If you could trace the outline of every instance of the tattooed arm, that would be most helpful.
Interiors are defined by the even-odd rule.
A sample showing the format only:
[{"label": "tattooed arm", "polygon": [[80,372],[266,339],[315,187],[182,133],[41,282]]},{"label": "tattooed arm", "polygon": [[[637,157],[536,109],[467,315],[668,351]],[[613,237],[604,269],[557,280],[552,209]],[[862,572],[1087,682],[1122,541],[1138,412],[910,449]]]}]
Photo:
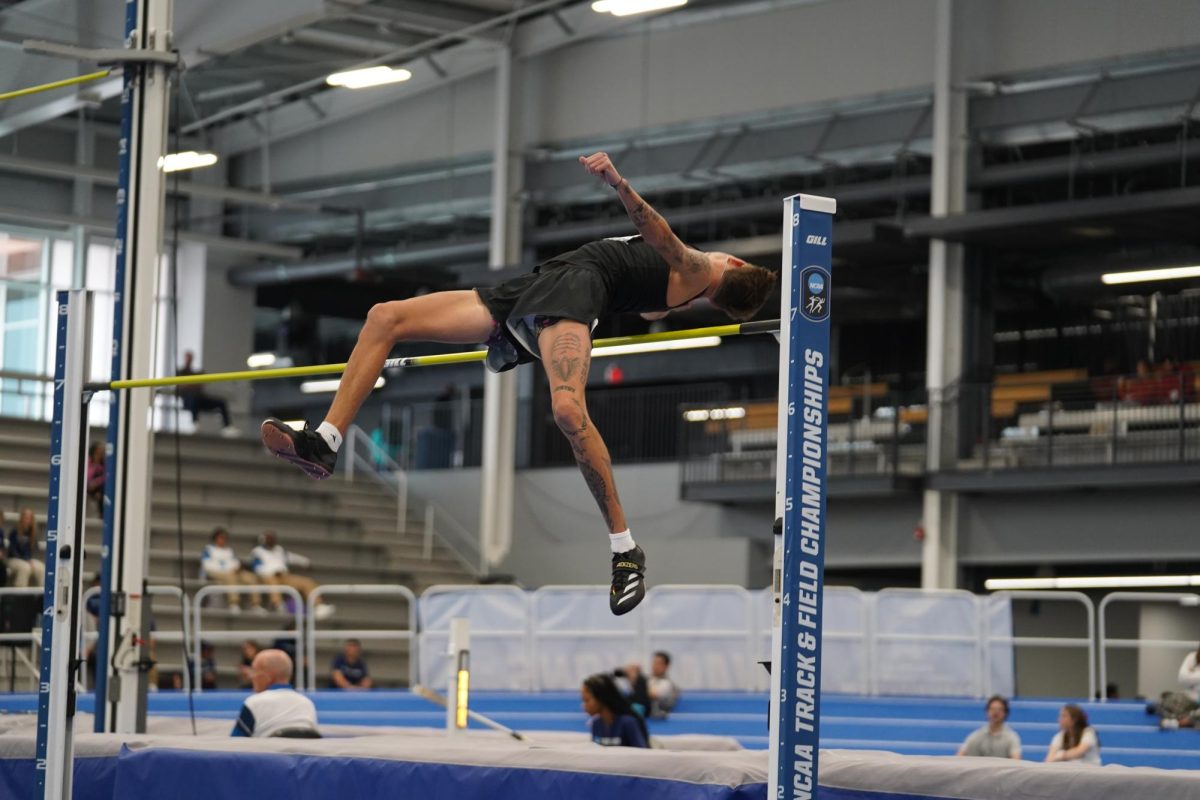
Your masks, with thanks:
[{"label": "tattooed arm", "polygon": [[710,261],[706,254],[686,246],[674,233],[665,219],[636,192],[628,182],[620,176],[608,155],[601,152],[588,157],[580,157],[580,161],[591,174],[601,178],[616,190],[630,218],[647,244],[651,245],[666,261],[674,272],[682,276],[686,291],[692,291],[706,285],[710,279]]}]

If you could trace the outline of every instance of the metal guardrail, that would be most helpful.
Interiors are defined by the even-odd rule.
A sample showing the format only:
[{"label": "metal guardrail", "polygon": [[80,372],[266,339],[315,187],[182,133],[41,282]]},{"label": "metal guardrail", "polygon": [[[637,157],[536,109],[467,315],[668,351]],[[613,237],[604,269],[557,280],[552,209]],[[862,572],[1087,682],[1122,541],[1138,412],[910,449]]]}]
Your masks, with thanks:
[{"label": "metal guardrail", "polygon": [[[155,632],[153,638],[157,642],[182,643],[186,645],[191,639],[191,604],[187,595],[180,587],[173,585],[151,585],[146,587],[146,594],[150,596],[162,596],[173,597],[179,600],[181,607],[182,632]],[[77,645],[79,653],[84,653],[86,643],[97,641],[98,633],[91,625],[91,614],[86,612],[88,600],[100,594],[100,586],[91,586],[81,595],[80,606],[84,610],[83,621],[79,628]],[[181,669],[184,690],[189,690],[192,684],[192,673],[184,663]],[[79,670],[80,686],[86,691],[89,687],[87,669]]]},{"label": "metal guardrail", "polygon": [[[985,620],[981,620],[981,631],[984,638],[983,671],[986,695],[992,695],[991,672],[986,665],[992,646],[998,644],[1014,647],[1083,647],[1087,649],[1088,672],[1088,698],[1096,697],[1097,685],[1096,644],[1095,631],[1096,610],[1091,598],[1081,592],[1050,590],[1023,590],[1019,591],[997,591],[989,597],[1000,597],[1012,600],[1030,600],[1055,601],[1078,603],[1084,607],[1087,621],[1085,637],[1046,637],[1012,636],[1000,637],[991,635]],[[985,604],[980,602],[981,615],[987,612]]]},{"label": "metal guardrail", "polygon": [[[376,585],[320,585],[311,592],[308,599],[308,612],[306,616],[306,653],[309,664],[307,687],[309,691],[316,691],[316,655],[318,639],[401,640],[409,643],[409,682],[411,686],[418,684],[417,614],[417,599],[412,591],[401,585],[380,584]],[[313,612],[321,597],[334,594],[343,595],[389,597],[401,597],[406,601],[408,610],[408,627],[391,629],[342,629],[318,631],[316,627],[316,616]]]},{"label": "metal guardrail", "polygon": [[193,597],[193,660],[192,667],[194,675],[193,682],[194,691],[202,692],[201,650],[204,637],[202,619],[205,598],[217,594],[242,594],[279,593],[286,595],[294,601],[295,609],[294,613],[295,627],[294,631],[282,630],[257,630],[211,631],[208,635],[211,640],[224,642],[238,641],[248,638],[292,639],[296,642],[295,684],[304,687],[306,674],[304,657],[305,607],[303,598],[295,588],[286,585],[266,584],[247,586],[235,586],[216,584],[199,588]]},{"label": "metal guardrail", "polygon": [[1107,653],[1109,648],[1139,649],[1143,647],[1192,651],[1196,650],[1196,640],[1126,639],[1111,639],[1107,638],[1106,611],[1111,604],[1119,602],[1173,602],[1183,606],[1200,607],[1200,594],[1185,592],[1114,592],[1105,596],[1098,608],[1099,652],[1100,684],[1103,688],[1102,701],[1108,701],[1108,686]]}]

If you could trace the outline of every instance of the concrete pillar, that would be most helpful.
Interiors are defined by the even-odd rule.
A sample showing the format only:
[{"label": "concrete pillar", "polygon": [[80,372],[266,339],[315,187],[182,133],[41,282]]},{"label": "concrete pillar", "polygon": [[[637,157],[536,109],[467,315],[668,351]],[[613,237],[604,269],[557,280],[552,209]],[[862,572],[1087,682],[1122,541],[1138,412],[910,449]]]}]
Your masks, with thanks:
[{"label": "concrete pillar", "polygon": [[[934,239],[930,242],[927,344],[927,388],[929,392],[927,467],[931,474],[953,464],[958,448],[957,382],[962,378],[964,363],[964,317],[966,295],[963,245]],[[933,119],[933,169],[931,193],[931,211],[934,216],[946,216],[966,210],[967,98],[961,87],[961,57],[954,46],[956,29],[961,26],[956,0],[938,0]],[[958,497],[952,493],[926,490],[923,504],[925,537],[922,564],[922,587],[927,588],[956,588],[958,581]]]},{"label": "concrete pillar", "polygon": [[[481,565],[485,571],[502,560],[510,550],[512,541],[518,380],[515,370],[500,374],[486,373],[484,387],[483,437],[480,534]],[[520,163],[512,158],[513,123],[517,116],[513,112],[512,72],[513,63],[511,50],[506,46],[499,49],[497,66],[495,132],[493,160],[492,207],[489,265],[493,269],[499,269],[516,260],[520,250],[519,210],[513,188],[520,180]]]}]

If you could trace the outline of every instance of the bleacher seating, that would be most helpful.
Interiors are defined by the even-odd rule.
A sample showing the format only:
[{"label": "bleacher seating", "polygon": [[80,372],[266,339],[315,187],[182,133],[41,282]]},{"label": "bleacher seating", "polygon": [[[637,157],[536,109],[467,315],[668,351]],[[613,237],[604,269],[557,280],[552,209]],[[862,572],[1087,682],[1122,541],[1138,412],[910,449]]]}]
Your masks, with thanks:
[{"label": "bleacher seating", "polygon": [[[313,577],[320,584],[400,583],[417,592],[432,584],[470,582],[472,576],[449,551],[435,544],[430,560],[423,557],[422,522],[411,508],[408,535],[397,534],[397,499],[371,480],[348,483],[340,477],[317,483],[266,455],[258,441],[194,435],[181,438],[183,583],[189,595],[206,583],[199,579],[199,555],[216,525],[227,527],[234,551],[245,560],[263,530],[275,530],[284,546],[312,559],[312,568],[298,571]],[[5,418],[0,421],[0,507],[8,513],[31,505],[40,525],[44,525],[47,505],[49,425]],[[152,585],[179,585],[174,445],[173,435],[157,436],[152,494],[148,581]],[[404,626],[403,613],[396,601],[338,596],[332,599],[339,609],[333,618],[320,624],[323,629],[363,629]],[[378,684],[393,686],[407,684],[407,646],[380,641],[367,643],[367,654]],[[283,629],[287,616],[230,615],[219,596],[205,612],[205,628],[226,630]],[[86,573],[98,571],[102,524],[94,504],[88,504]],[[237,643],[220,643],[215,650],[220,686],[236,686]],[[162,633],[179,631],[178,603],[164,597],[154,601],[156,628]],[[178,646],[159,644],[160,674],[179,670],[182,662]],[[324,678],[338,642],[323,641],[317,651],[318,676]],[[393,616],[383,624],[379,617],[382,612]],[[93,430],[93,439],[104,434]]]}]

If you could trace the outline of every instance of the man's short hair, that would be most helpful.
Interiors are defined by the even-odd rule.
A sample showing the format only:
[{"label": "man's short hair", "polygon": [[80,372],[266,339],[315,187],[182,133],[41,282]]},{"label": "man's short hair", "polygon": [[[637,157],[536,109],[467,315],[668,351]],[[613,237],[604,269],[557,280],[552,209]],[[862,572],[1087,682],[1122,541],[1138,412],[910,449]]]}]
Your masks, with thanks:
[{"label": "man's short hair", "polygon": [[745,321],[753,318],[767,301],[775,287],[777,280],[776,274],[770,270],[749,264],[740,267],[726,270],[711,299],[713,303],[735,320]]},{"label": "man's short hair", "polygon": [[349,638],[345,640],[345,644],[349,645],[353,645],[361,649],[362,645],[360,640],[356,638]]},{"label": "man's short hair", "polygon": [[662,658],[664,662],[669,667],[671,663],[671,658],[669,654],[665,651],[657,651],[652,654],[656,657]]},{"label": "man's short hair", "polygon": [[1010,712],[1009,703],[1007,699],[999,695],[992,695],[987,701],[985,705],[985,711],[989,709],[992,704],[997,702],[1001,704],[1004,710],[1005,716],[1007,718]]}]

